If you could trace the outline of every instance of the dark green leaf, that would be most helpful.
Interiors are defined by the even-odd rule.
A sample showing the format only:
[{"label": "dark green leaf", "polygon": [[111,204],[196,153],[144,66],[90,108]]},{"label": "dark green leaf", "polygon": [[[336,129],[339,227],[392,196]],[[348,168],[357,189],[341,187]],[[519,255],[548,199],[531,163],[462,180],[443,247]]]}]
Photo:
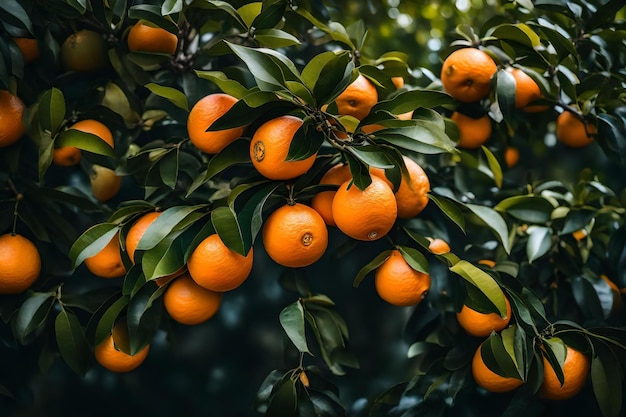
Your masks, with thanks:
[{"label": "dark green leaf", "polygon": [[552,229],[548,227],[536,226],[532,226],[528,228],[527,232],[529,236],[526,245],[526,254],[530,263],[544,255],[549,251],[552,246]]},{"label": "dark green leaf", "polygon": [[138,20],[143,19],[153,23],[157,26],[162,28],[173,34],[178,35],[179,30],[177,26],[170,17],[162,15],[160,6],[147,4],[138,4],[140,5],[135,5],[129,8],[128,13],[128,18]]},{"label": "dark green leaf", "polygon": [[303,353],[310,353],[307,343],[305,331],[304,311],[301,301],[296,301],[283,309],[280,314],[279,317],[281,325],[289,338],[298,350]]},{"label": "dark green leaf", "polygon": [[382,252],[360,270],[354,280],[353,285],[354,287],[358,287],[362,280],[372,271],[376,270],[391,254],[391,249],[386,251]]},{"label": "dark green leaf", "polygon": [[442,195],[435,196],[432,192],[428,194],[429,199],[435,203],[449,219],[459,226],[459,227],[464,233],[465,229],[465,218],[461,209],[455,201]]},{"label": "dark green leaf", "polygon": [[93,226],[86,230],[74,243],[70,249],[69,253],[69,257],[72,263],[73,268],[75,268],[87,258],[95,255],[103,249],[114,237],[118,233],[119,225],[112,223],[101,223]]},{"label": "dark green leaf", "polygon": [[216,231],[219,235],[221,239],[228,248],[246,257],[249,248],[245,247],[241,229],[240,228],[236,215],[230,207],[219,207],[211,212],[211,221]]},{"label": "dark green leaf", "polygon": [[517,195],[505,199],[499,202],[494,208],[495,210],[506,213],[524,222],[540,224],[544,224],[549,220],[554,207],[548,200],[542,197],[529,195]]},{"label": "dark green leaf", "polygon": [[175,230],[179,231],[187,228],[206,214],[197,212],[207,206],[205,204],[191,206],[177,206],[171,207],[162,212],[150,225],[145,231],[137,245],[136,250],[143,251],[148,250],[156,246],[162,240]]},{"label": "dark green leaf", "polygon": [[403,246],[399,245],[398,248],[404,259],[409,265],[413,269],[417,271],[425,274],[429,274],[429,269],[428,262],[425,256],[418,250],[407,246]]},{"label": "dark green leaf", "polygon": [[591,380],[594,394],[598,403],[600,409],[604,417],[616,417],[620,415],[620,411],[622,407],[622,390],[612,388],[622,386],[622,378],[620,370],[622,369],[619,359],[609,350],[601,349],[598,354],[592,357],[591,366]]},{"label": "dark green leaf", "polygon": [[33,34],[33,30],[31,20],[28,14],[17,0],[3,0],[0,4],[0,8],[2,19],[16,27],[22,28]]},{"label": "dark green leaf", "polygon": [[506,310],[505,297],[503,291],[493,277],[481,269],[469,262],[461,259],[459,262],[449,268],[449,269],[462,277],[479,290],[490,300],[500,313],[501,317],[506,317]]},{"label": "dark green leaf", "polygon": [[109,144],[99,137],[93,134],[80,131],[79,130],[70,128],[60,133],[55,140],[55,147],[71,146],[100,155],[115,157],[115,153],[113,149]]},{"label": "dark green leaf", "polygon": [[41,128],[49,132],[56,132],[63,122],[64,121],[66,110],[64,94],[58,88],[53,88],[46,91],[42,96],[39,103],[38,114]]},{"label": "dark green leaf", "polygon": [[160,322],[163,303],[157,302],[167,288],[167,286],[158,286],[152,282],[148,282],[142,286],[140,290],[131,298],[128,304],[127,315],[127,320],[129,335],[129,354],[134,355],[143,349],[152,340]]},{"label": "dark green leaf", "polygon": [[175,13],[181,12],[183,8],[183,0],[165,0],[162,5],[161,8],[161,13],[164,17],[165,16]]},{"label": "dark green leaf", "polygon": [[228,76],[220,71],[206,71],[196,70],[195,73],[201,78],[209,80],[216,84],[223,92],[232,96],[239,99],[247,95],[250,91],[240,83],[238,81],[228,78]]},{"label": "dark green leaf", "polygon": [[155,83],[149,83],[144,86],[156,95],[162,97],[166,99],[178,107],[184,110],[188,111],[189,107],[186,95],[178,89],[170,87],[159,85]]},{"label": "dark green leaf", "polygon": [[84,330],[74,312],[63,307],[55,319],[55,331],[57,344],[60,354],[73,371],[80,375],[84,375],[88,368],[91,355],[91,351],[85,337]]},{"label": "dark green leaf", "polygon": [[489,207],[472,204],[466,204],[466,207],[473,213],[487,226],[494,232],[502,244],[505,251],[509,253],[511,248],[511,244],[509,238],[509,232],[507,224],[497,211]]},{"label": "dark green leaf", "polygon": [[17,339],[23,344],[27,343],[31,334],[41,328],[46,322],[55,299],[55,294],[50,292],[43,293],[34,293],[27,298],[20,308],[15,319],[14,326],[14,332]]},{"label": "dark green leaf", "polygon": [[118,317],[123,310],[127,307],[130,298],[124,295],[119,298],[106,309],[100,318],[96,327],[94,344],[98,344],[104,341],[110,335]]}]

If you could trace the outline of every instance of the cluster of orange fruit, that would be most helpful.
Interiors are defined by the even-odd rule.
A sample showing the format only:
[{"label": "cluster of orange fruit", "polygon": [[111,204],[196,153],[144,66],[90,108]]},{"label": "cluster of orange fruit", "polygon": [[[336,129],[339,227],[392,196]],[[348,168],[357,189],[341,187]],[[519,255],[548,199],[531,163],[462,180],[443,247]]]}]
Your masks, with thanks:
[{"label": "cluster of orange fruit", "polygon": [[[562,369],[564,377],[564,383],[561,384],[554,370],[543,353],[543,382],[539,390],[539,394],[542,398],[554,400],[563,400],[575,396],[585,385],[590,369],[590,363],[589,358],[579,351],[568,345]],[[460,326],[469,334],[476,337],[487,338],[494,332],[499,332],[503,330],[509,325],[512,314],[511,303],[505,294],[506,314],[504,318],[497,313],[482,313],[472,309],[465,304],[457,315],[457,319]],[[515,390],[524,383],[521,379],[513,377],[502,377],[488,368],[483,359],[481,351],[484,340],[476,350],[471,363],[472,375],[479,386],[491,392],[501,393]],[[492,260],[482,260],[478,263],[491,267],[496,266]]]},{"label": "cluster of orange fruit", "polygon": [[[478,103],[490,95],[492,80],[497,71],[497,66],[493,59],[483,50],[472,47],[466,47],[454,51],[444,60],[440,77],[444,90],[460,102],[466,104]],[[565,110],[556,119],[556,134],[559,141],[571,147],[582,147],[592,143],[594,134],[598,132],[593,124],[587,123],[576,106],[570,110]],[[490,117],[486,114],[476,118],[455,110],[450,117],[457,125],[459,132],[458,148],[475,149],[480,147],[491,137],[492,125]],[[536,81],[521,69],[514,67],[508,67],[504,70],[509,73],[515,81],[515,108],[528,113],[544,112],[548,109],[547,105],[533,103],[544,98]],[[519,159],[519,149],[508,145],[504,157],[505,163],[510,167],[516,164]]]}]

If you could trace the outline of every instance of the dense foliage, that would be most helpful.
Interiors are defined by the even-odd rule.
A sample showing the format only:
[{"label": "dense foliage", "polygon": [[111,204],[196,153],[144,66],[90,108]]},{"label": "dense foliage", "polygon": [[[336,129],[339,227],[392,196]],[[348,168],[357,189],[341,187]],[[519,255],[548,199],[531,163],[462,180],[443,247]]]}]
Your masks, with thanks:
[{"label": "dense foliage", "polygon": [[[0,408],[16,415],[298,415],[302,416],[525,415],[622,415],[626,353],[626,324],[620,289],[626,287],[626,24],[622,0],[522,0],[460,11],[460,3],[263,0],[258,2],[203,0],[3,0],[0,4],[0,85],[24,100],[26,133],[14,144],[0,148],[0,234],[15,232],[34,241],[43,261],[39,278],[26,292],[0,296]],[[315,194],[335,188],[319,183],[326,169],[340,161],[349,164],[355,187],[363,191],[372,181],[369,167],[382,168],[397,187],[405,170],[402,154],[417,161],[430,179],[429,205],[416,217],[397,220],[388,236],[371,242],[358,241],[329,226],[329,246],[320,261],[303,268],[283,268],[265,254],[260,233],[269,215],[286,202],[309,203]],[[162,305],[166,286],[157,281],[184,268],[197,244],[216,232],[231,250],[244,256],[254,249],[253,272],[241,287],[225,293],[218,315],[199,326],[184,326],[171,318]],[[316,159],[304,175],[285,180],[268,180],[253,167],[249,151],[251,138],[262,123],[288,113],[304,120],[289,148],[288,160]],[[476,103],[461,103],[441,87],[441,63],[453,51],[468,47],[485,50],[498,66],[488,97]],[[427,297],[415,307],[393,307],[377,297],[372,275],[396,247],[413,269],[429,274],[433,281]],[[188,140],[188,113],[201,98],[213,93],[229,93],[238,102],[210,127],[211,131],[245,126],[244,135],[213,155],[202,152]],[[550,402],[537,396],[546,362],[561,379],[566,345],[582,350],[591,360],[590,378],[581,393],[570,400]],[[151,345],[147,361],[129,374],[112,374],[93,361],[94,347],[107,338],[118,321],[126,324],[129,337],[118,347],[131,355]],[[464,304],[482,312],[505,313],[505,298],[512,304],[511,326],[483,338],[467,335],[455,316]],[[363,120],[339,114],[335,100],[362,73],[377,87],[377,103]],[[65,39],[86,28],[104,39],[103,66],[80,71],[69,60]],[[129,50],[129,30],[140,19],[178,36],[175,54]],[[525,383],[513,393],[493,394],[477,386],[470,371],[473,354],[483,341],[482,355],[490,369],[502,376],[519,378]],[[450,117],[456,111],[489,117],[493,130],[485,145],[470,150],[458,147],[459,130]],[[126,275],[112,280],[95,277],[83,263],[119,235]],[[597,131],[592,144],[574,149],[556,140],[556,119],[568,111]],[[509,69],[520,68],[539,85],[546,110],[532,113],[515,108],[516,83]],[[133,263],[124,249],[124,239],[139,216],[156,210],[162,213],[138,244],[139,261]],[[90,181],[94,166],[112,169],[121,178],[121,189],[111,198],[97,198]],[[83,119],[97,119],[113,131],[114,147],[90,134],[67,128]],[[53,163],[53,150],[64,146],[81,148],[81,164],[69,167]],[[40,55],[27,64],[14,39],[36,37]],[[452,251],[441,255],[428,248],[431,236],[447,240]],[[80,62],[98,62],[98,48],[93,43]],[[519,150],[519,163],[508,166],[504,154],[513,147]],[[366,133],[363,128],[375,124],[381,129]],[[413,111],[409,120],[396,116]],[[392,80],[403,77],[400,89]]]}]

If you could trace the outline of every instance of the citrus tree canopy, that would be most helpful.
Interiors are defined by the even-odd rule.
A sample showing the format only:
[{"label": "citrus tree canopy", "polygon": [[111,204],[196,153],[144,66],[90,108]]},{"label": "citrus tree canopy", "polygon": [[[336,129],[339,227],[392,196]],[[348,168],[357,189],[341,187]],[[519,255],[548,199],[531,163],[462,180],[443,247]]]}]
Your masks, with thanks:
[{"label": "citrus tree canopy", "polygon": [[0,9],[0,415],[4,416],[369,416],[622,416],[626,361],[626,161],[626,10],[623,0],[402,1],[398,0],[1,0]]}]

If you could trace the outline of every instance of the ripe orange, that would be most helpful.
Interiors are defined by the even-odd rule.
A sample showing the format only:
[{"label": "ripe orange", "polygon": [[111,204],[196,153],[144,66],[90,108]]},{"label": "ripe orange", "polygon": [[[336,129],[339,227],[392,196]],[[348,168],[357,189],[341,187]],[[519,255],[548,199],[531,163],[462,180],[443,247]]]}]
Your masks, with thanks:
[{"label": "ripe orange", "polygon": [[541,98],[542,98],[541,90],[536,82],[532,78],[519,68],[508,68],[507,70],[514,78],[516,83],[515,92],[515,107],[526,112],[539,112],[547,110],[548,106],[538,105],[528,106],[528,104]]},{"label": "ripe orange", "polygon": [[522,385],[523,381],[520,379],[512,377],[502,377],[487,367],[483,360],[481,351],[482,343],[476,351],[473,357],[472,364],[472,372],[474,379],[478,385],[490,392],[500,393],[512,391]]},{"label": "ripe orange", "polygon": [[328,233],[326,224],[321,216],[315,209],[301,203],[291,204],[286,204],[274,211],[267,219],[263,227],[262,237],[265,250],[276,263],[288,267],[295,268],[308,266],[320,259],[325,252],[328,244]]},{"label": "ripe orange", "polygon": [[490,138],[492,130],[491,120],[487,114],[477,119],[468,116],[459,112],[455,112],[451,115],[451,119],[457,124],[459,132],[459,141],[456,145],[460,148],[469,149],[474,149],[478,148],[486,142]]},{"label": "ripe orange", "polygon": [[[395,195],[397,206],[397,217],[404,219],[408,219],[414,217],[423,211],[429,201],[427,193],[430,191],[430,182],[424,170],[413,160],[403,155],[403,159],[409,176],[403,175],[399,188],[395,191]],[[371,168],[370,173],[379,177],[385,181],[389,187],[393,189],[393,185],[386,177],[383,169]]]},{"label": "ripe orange", "polygon": [[595,126],[589,123],[583,123],[583,121],[573,113],[569,111],[564,111],[557,117],[556,136],[559,141],[568,146],[576,148],[584,147],[590,144],[594,141],[594,135],[598,132]]},{"label": "ripe orange", "polygon": [[23,123],[22,118],[25,108],[23,101],[18,97],[12,94],[7,90],[0,90],[0,148],[8,146],[19,140],[25,134],[25,127]]},{"label": "ripe orange", "polygon": [[496,263],[492,260],[488,259],[482,259],[478,261],[478,263],[492,268],[495,267]]},{"label": "ripe orange", "polygon": [[433,253],[439,255],[444,254],[450,252],[451,249],[449,245],[445,240],[438,238],[434,238],[428,237],[429,242],[429,250]]},{"label": "ripe orange", "polygon": [[583,228],[584,229],[580,229],[573,232],[572,235],[577,241],[581,241],[582,240],[588,236],[588,231]]},{"label": "ripe orange", "polygon": [[444,90],[459,101],[466,103],[476,102],[484,98],[489,94],[491,80],[497,70],[496,64],[488,54],[476,48],[462,48],[451,53],[444,61],[441,72],[441,80]]},{"label": "ripe orange", "polygon": [[391,304],[397,306],[410,306],[417,305],[425,297],[429,290],[431,285],[431,280],[430,275],[413,269],[405,260],[399,250],[394,249],[386,260],[376,269],[375,276],[375,288],[378,294],[382,299]]},{"label": "ripe orange", "polygon": [[125,249],[131,261],[135,264],[134,254],[138,244],[145,232],[161,213],[162,212],[149,212],[144,214],[137,220],[133,224],[128,231],[125,241]]},{"label": "ripe orange", "polygon": [[188,116],[187,123],[187,129],[190,140],[193,145],[202,151],[209,154],[214,154],[218,153],[228,145],[243,135],[245,127],[239,127],[215,131],[206,131],[213,123],[231,109],[233,105],[237,102],[236,98],[227,94],[219,93],[214,93],[206,96],[199,100],[192,108]]},{"label": "ripe orange", "polygon": [[132,26],[128,34],[127,43],[130,51],[139,52],[147,52],[160,53],[172,55],[175,53],[178,43],[178,37],[174,34],[162,28],[154,26],[148,22],[143,21],[139,21]]},{"label": "ripe orange", "polygon": [[233,251],[226,246],[221,239],[218,234],[213,234],[205,239],[195,248],[190,257],[187,264],[190,275],[197,284],[209,290],[220,292],[224,292],[232,290],[240,286],[248,277],[252,269],[253,263],[253,249],[251,248],[247,255],[243,256],[238,253]]},{"label": "ripe orange", "polygon": [[103,36],[96,32],[87,29],[83,29],[69,36],[63,43],[61,49],[61,56],[63,67],[67,70],[79,72],[89,72],[99,70],[104,68],[109,64],[107,46]]},{"label": "ripe orange", "polygon": [[182,324],[191,325],[196,325],[204,322],[208,320],[216,314],[220,307],[222,299],[222,293],[209,290],[200,286],[193,280],[189,274],[184,274],[169,284],[164,294],[163,300],[165,308],[169,315],[176,321]]},{"label": "ripe orange", "polygon": [[472,309],[465,305],[463,305],[462,310],[455,315],[457,315],[457,319],[462,328],[470,335],[478,337],[486,337],[490,335],[492,331],[502,331],[508,324],[512,314],[511,306],[507,297],[505,295],[506,311],[506,316],[504,319],[497,313],[482,313]]},{"label": "ripe orange", "polygon": [[[332,213],[332,202],[335,195],[336,191],[323,191],[316,194],[311,201],[311,207],[317,211],[321,216],[326,224],[330,226],[335,226],[335,222]],[[331,184],[339,186],[352,178],[349,168],[347,164],[340,163],[331,167],[322,177],[320,180],[320,184]]]},{"label": "ripe orange", "polygon": [[304,160],[294,161],[286,161],[289,149],[293,138],[296,132],[303,124],[302,120],[296,117],[288,115],[284,115],[270,120],[261,125],[256,131],[253,136],[250,145],[250,156],[253,164],[257,171],[267,178],[275,180],[286,180],[295,178],[303,174],[311,168],[317,155],[313,155]]},{"label": "ripe orange", "polygon": [[41,267],[41,261],[39,253],[35,245],[28,239],[18,234],[13,235],[8,233],[0,236],[0,266],[0,294],[17,294],[22,292],[29,288],[37,279],[40,273]]},{"label": "ripe orange", "polygon": [[360,73],[359,76],[337,97],[335,101],[337,105],[339,115],[350,115],[360,120],[364,119],[369,113],[371,109],[378,101],[378,94],[375,85]]},{"label": "ripe orange", "polygon": [[116,278],[122,276],[126,273],[126,270],[121,257],[120,248],[119,236],[117,233],[110,242],[99,252],[95,255],[85,259],[85,263],[90,272],[99,277],[104,278]]},{"label": "ripe orange", "polygon": [[553,400],[563,400],[571,398],[581,391],[585,384],[590,370],[590,362],[589,358],[579,351],[567,345],[567,351],[565,360],[562,367],[564,379],[563,386],[559,381],[555,372],[545,357],[543,357],[544,371],[544,379],[539,391],[539,395],[543,398]]},{"label": "ripe orange", "polygon": [[519,149],[515,147],[511,146],[508,146],[505,151],[504,157],[506,165],[510,168],[514,166],[519,162],[520,154]]},{"label": "ripe orange", "polygon": [[116,348],[115,344],[115,340],[120,340],[120,338],[127,338],[128,333],[125,327],[122,323],[117,323],[114,328],[111,335],[95,347],[94,352],[95,358],[99,364],[110,371],[120,373],[128,372],[133,370],[143,363],[149,353],[150,345],[146,346],[136,354],[132,356]]},{"label": "ripe orange", "polygon": [[386,235],[392,229],[397,217],[397,203],[392,190],[383,180],[376,176],[372,176],[372,183],[362,191],[348,180],[341,185],[334,196],[332,204],[332,214],[337,227],[344,233],[354,239],[365,241],[371,241],[379,239]]},{"label": "ripe orange", "polygon": [[21,51],[23,58],[25,64],[31,63],[39,57],[40,53],[38,43],[38,39],[33,38],[18,37],[20,38],[13,38],[13,40]]},{"label": "ripe orange", "polygon": [[[99,137],[113,148],[114,146],[114,139],[112,133],[108,127],[99,121],[92,119],[87,119],[76,122],[69,128],[92,134]],[[53,149],[53,157],[52,161],[57,165],[64,166],[72,166],[78,164],[81,159],[81,150],[73,146],[64,146]]]},{"label": "ripe orange", "polygon": [[391,80],[394,85],[397,89],[399,89],[403,87],[405,83],[404,78],[401,76],[395,76],[397,77],[392,77]]},{"label": "ripe orange", "polygon": [[106,202],[113,198],[118,193],[121,188],[121,183],[122,177],[116,175],[115,171],[105,167],[95,164],[92,167],[90,174],[90,181],[92,193],[96,200],[102,203]]}]

